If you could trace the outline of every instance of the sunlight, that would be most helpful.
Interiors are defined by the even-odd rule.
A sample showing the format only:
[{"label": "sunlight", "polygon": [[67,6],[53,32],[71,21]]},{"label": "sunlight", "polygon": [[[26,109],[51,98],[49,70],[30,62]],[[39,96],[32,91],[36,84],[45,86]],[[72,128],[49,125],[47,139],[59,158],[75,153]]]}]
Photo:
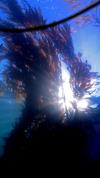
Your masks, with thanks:
[{"label": "sunlight", "polygon": [[60,64],[62,65],[62,72],[61,70],[62,74],[62,77],[61,75],[62,79],[62,83],[60,87],[59,88],[59,95],[58,93],[59,99],[59,103],[62,103],[62,106],[64,106],[68,109],[72,108],[72,103],[75,99],[74,100],[73,92],[70,85],[70,77],[69,73],[66,69],[64,63]]},{"label": "sunlight", "polygon": [[85,110],[88,106],[88,101],[86,99],[82,99],[78,101],[77,102],[77,108],[80,110]]},{"label": "sunlight", "polygon": [[66,68],[64,63],[63,62],[61,63],[62,75],[61,74],[62,81],[61,86],[59,88],[59,93],[58,95],[59,99],[59,103],[64,110],[65,110],[65,108],[68,110],[74,110],[73,105],[72,103],[76,103],[76,106],[79,111],[83,111],[88,107],[89,103],[87,98],[89,98],[89,95],[87,94],[85,94],[81,100],[76,99],[74,96],[72,89],[70,85],[70,75]]}]

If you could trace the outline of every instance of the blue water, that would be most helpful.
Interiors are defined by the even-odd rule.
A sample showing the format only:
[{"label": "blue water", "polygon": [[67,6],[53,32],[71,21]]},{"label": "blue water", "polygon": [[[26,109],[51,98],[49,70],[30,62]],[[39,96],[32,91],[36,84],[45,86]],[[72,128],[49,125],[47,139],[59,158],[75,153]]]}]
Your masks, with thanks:
[{"label": "blue water", "polygon": [[5,145],[4,137],[8,137],[11,132],[13,128],[17,121],[18,123],[19,119],[19,118],[22,112],[21,113],[22,109],[22,105],[16,102],[16,101],[13,97],[9,96],[2,96],[4,97],[0,97],[0,156],[2,155],[4,150],[3,149],[4,143]]}]

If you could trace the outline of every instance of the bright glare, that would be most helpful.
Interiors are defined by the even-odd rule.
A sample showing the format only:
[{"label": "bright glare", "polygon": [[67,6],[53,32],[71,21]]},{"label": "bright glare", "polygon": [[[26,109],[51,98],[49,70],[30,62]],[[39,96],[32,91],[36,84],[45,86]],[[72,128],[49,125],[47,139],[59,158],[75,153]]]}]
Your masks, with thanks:
[{"label": "bright glare", "polygon": [[94,85],[95,85],[96,81],[96,79],[91,79],[91,84]]},{"label": "bright glare", "polygon": [[73,109],[74,111],[73,105],[72,107],[72,103],[76,103],[77,109],[81,111],[85,110],[88,106],[88,99],[87,101],[86,96],[90,97],[87,95],[82,98],[84,99],[79,100],[75,99],[74,96],[73,92],[70,85],[70,77],[69,73],[66,69],[64,63],[61,63],[62,67],[61,66],[62,72],[62,82],[60,87],[59,88],[59,102],[64,109],[65,109],[65,106],[69,111],[69,109]]},{"label": "bright glare", "polygon": [[[72,104],[71,104],[74,100],[73,92],[70,85],[70,76],[63,63],[62,64],[62,84],[59,88],[59,95],[60,101],[58,102],[62,103],[62,105],[64,105],[68,108],[66,109],[72,108]],[[63,100],[63,103],[62,102]]]},{"label": "bright glare", "polygon": [[82,99],[82,100],[77,101],[77,107],[79,110],[83,110],[87,108],[88,106],[88,101],[86,99]]}]

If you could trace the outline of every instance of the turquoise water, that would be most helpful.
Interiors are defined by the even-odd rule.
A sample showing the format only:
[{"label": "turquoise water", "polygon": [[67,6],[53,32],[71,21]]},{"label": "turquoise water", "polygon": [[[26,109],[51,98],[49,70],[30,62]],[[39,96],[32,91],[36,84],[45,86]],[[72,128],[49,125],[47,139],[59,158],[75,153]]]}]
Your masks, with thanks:
[{"label": "turquoise water", "polygon": [[1,156],[4,150],[3,149],[3,145],[5,144],[4,139],[4,137],[10,136],[9,135],[11,132],[15,124],[15,123],[19,121],[19,118],[22,112],[21,113],[22,109],[22,104],[17,103],[15,99],[13,97],[9,96],[2,96],[4,97],[0,97],[0,156]]}]

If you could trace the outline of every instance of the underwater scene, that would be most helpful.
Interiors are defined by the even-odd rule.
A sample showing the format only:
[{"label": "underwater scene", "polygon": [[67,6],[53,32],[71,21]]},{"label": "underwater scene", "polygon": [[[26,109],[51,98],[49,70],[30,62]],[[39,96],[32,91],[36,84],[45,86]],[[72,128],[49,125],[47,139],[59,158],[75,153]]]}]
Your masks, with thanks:
[{"label": "underwater scene", "polygon": [[[43,0],[24,0],[1,0],[0,3],[0,161],[7,161],[31,160],[40,159],[53,159],[57,160],[58,158],[70,160],[86,166],[97,163],[100,164],[100,5],[97,0]],[[72,14],[76,14],[76,15],[68,19]]]}]

